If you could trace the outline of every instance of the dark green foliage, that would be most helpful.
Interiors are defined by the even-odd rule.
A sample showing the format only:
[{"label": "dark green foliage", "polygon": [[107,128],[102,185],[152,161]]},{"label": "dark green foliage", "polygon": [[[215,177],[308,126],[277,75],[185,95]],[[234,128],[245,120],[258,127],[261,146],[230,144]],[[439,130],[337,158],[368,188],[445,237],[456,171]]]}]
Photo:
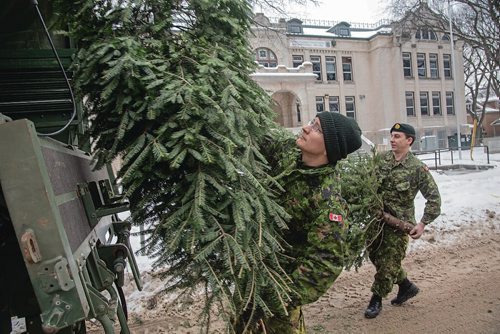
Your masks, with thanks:
[{"label": "dark green foliage", "polygon": [[162,1],[158,0],[130,1],[82,1],[60,2],[59,8],[70,20],[70,31],[78,41],[79,49],[74,65],[77,91],[84,99],[98,167],[119,157],[123,160],[119,177],[131,204],[133,221],[145,227],[148,238],[144,252],[156,258],[155,267],[167,279],[164,292],[181,289],[188,293],[196,291],[202,286],[206,286],[207,308],[217,302],[225,308],[226,315],[237,318],[249,304],[270,312],[284,308],[290,289],[286,284],[277,256],[281,250],[278,230],[284,227],[287,215],[275,201],[266,162],[259,152],[258,144],[274,125],[268,95],[249,78],[256,65],[246,39],[252,10],[246,1],[218,0]]},{"label": "dark green foliage", "polygon": [[377,215],[378,211],[383,209],[383,205],[381,195],[377,193],[380,183],[377,174],[376,167],[379,163],[380,157],[374,150],[369,154],[352,154],[346,159],[338,163],[337,167],[340,172],[341,191],[343,199],[347,201],[350,213],[350,230],[348,234],[345,264],[347,270],[354,266],[357,269],[362,263],[365,257],[365,244],[371,242],[366,237],[365,231],[378,220]]},{"label": "dark green foliage", "polygon": [[[265,314],[283,313],[293,288],[281,266],[284,246],[280,237],[288,215],[276,202],[280,189],[271,176],[274,170],[283,170],[277,157],[294,144],[293,138],[276,128],[268,96],[249,76],[256,67],[247,40],[251,14],[248,3],[243,0],[175,0],[111,1],[74,0],[58,2],[55,7],[69,20],[70,32],[79,45],[74,65],[76,90],[85,103],[96,162],[99,167],[118,158],[123,160],[119,178],[131,205],[133,222],[143,226],[148,239],[143,252],[155,258],[154,268],[165,280],[164,294],[173,291],[188,294],[195,293],[206,298],[205,320],[209,322],[209,309],[217,304],[228,323],[239,320],[244,314],[245,326]],[[372,196],[373,188],[366,187],[364,173],[371,173],[371,160],[358,159],[342,165],[346,175],[343,187],[357,217],[352,227],[351,264],[358,265],[362,248],[364,226],[368,224],[373,202],[358,195]]]}]

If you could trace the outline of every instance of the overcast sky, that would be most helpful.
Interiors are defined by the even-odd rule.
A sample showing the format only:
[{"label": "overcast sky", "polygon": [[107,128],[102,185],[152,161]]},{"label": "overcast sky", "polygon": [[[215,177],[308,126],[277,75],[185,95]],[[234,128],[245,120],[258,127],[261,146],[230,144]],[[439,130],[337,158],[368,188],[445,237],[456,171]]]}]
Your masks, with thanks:
[{"label": "overcast sky", "polygon": [[[289,5],[287,11],[290,17],[295,17],[305,19],[319,19],[335,21],[345,21],[357,23],[374,23],[382,19],[387,17],[383,12],[389,0],[318,0],[319,4],[318,7],[307,1],[305,5]],[[268,13],[263,9],[262,11],[268,16],[274,17],[277,14]],[[254,11],[261,11],[260,8],[255,8]],[[288,0],[283,1],[288,3]]]}]

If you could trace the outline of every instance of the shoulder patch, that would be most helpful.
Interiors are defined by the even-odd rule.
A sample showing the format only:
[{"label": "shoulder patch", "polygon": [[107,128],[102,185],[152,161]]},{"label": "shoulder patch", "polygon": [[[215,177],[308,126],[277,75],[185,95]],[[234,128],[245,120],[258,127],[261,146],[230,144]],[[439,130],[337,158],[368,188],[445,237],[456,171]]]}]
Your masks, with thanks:
[{"label": "shoulder patch", "polygon": [[422,170],[425,172],[429,172],[429,167],[428,166],[424,164],[422,167]]},{"label": "shoulder patch", "polygon": [[332,221],[341,223],[343,222],[343,218],[342,215],[339,214],[329,213],[329,220]]}]

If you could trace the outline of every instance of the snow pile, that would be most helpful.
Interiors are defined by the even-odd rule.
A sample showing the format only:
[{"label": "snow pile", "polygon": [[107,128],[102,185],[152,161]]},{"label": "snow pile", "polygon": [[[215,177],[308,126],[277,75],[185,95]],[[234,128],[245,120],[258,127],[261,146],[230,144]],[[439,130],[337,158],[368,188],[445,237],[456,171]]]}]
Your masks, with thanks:
[{"label": "snow pile", "polygon": [[[431,171],[440,190],[442,202],[442,214],[430,225],[426,228],[426,232],[420,240],[415,240],[410,243],[410,253],[422,247],[438,247],[444,243],[458,242],[466,234],[478,235],[486,233],[500,233],[500,154],[490,154],[488,163],[488,156],[481,150],[474,148],[472,161],[470,157],[470,150],[462,151],[462,159],[458,159],[458,153],[454,152],[454,165],[460,165],[465,168]],[[419,192],[415,204],[417,221],[423,215],[425,200]],[[451,165],[451,155],[442,155],[441,169]],[[425,161],[431,168],[434,164],[433,160]],[[477,166],[479,169],[467,169],[471,166]],[[422,156],[423,160],[431,156]]]}]

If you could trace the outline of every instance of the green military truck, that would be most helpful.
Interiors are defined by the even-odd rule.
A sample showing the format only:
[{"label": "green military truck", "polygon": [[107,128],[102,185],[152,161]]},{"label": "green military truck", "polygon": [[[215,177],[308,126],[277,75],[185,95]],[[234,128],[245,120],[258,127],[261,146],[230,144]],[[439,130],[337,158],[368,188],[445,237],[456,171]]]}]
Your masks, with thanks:
[{"label": "green military truck", "polygon": [[74,98],[72,91],[72,77],[69,67],[75,50],[70,40],[50,33],[46,27],[50,17],[50,1],[4,0],[0,3],[0,333],[11,333],[11,317],[24,318],[27,333],[86,333],[86,320],[97,319],[106,333],[128,333],[126,303],[123,288],[126,267],[131,268],[138,289],[143,288],[129,240],[131,223],[118,219],[118,213],[128,210],[128,202],[118,194],[111,168],[92,169],[91,142],[84,137],[87,121],[82,114],[79,101]]}]

